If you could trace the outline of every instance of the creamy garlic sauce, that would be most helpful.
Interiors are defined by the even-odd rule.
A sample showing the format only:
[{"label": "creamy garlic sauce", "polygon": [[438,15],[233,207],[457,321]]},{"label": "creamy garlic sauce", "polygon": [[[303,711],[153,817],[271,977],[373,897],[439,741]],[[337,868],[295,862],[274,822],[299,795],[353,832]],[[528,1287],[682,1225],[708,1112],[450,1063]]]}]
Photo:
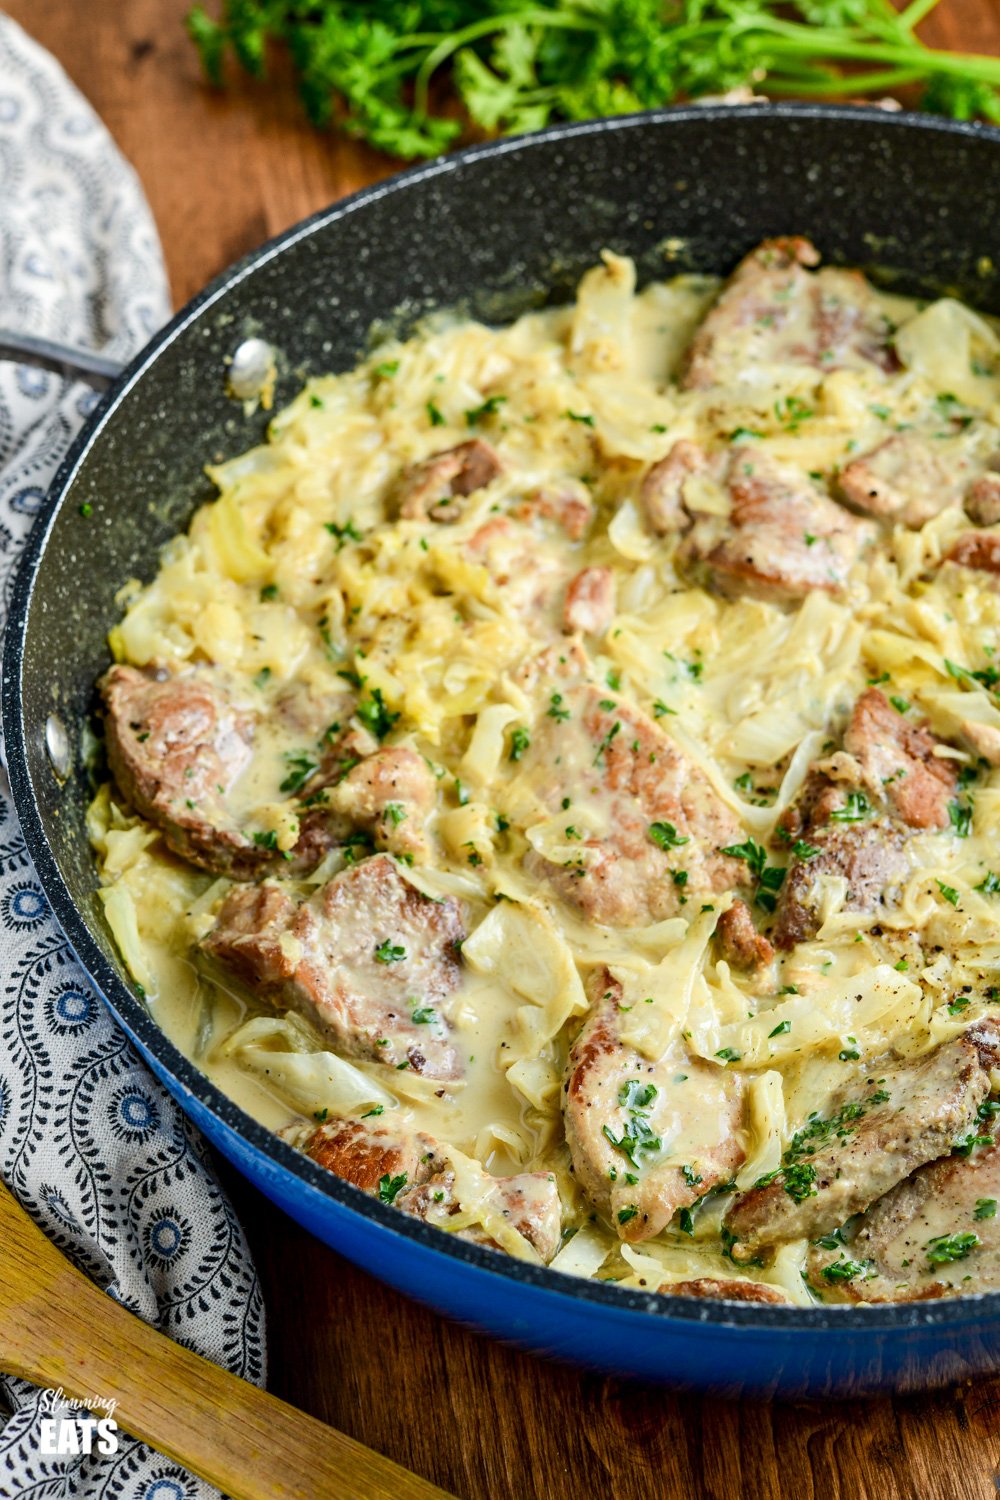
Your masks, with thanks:
[{"label": "creamy garlic sauce", "polygon": [[[221,492],[167,548],[154,583],[134,589],[110,640],[116,658],[137,665],[214,663],[256,725],[252,760],[227,795],[238,824],[292,849],[325,736],[354,713],[361,678],[394,716],[387,743],[413,745],[436,771],[428,860],[406,872],[420,888],[464,900],[470,939],[452,1022],[465,1079],[451,1086],[355,1060],[352,1086],[500,1174],[531,1168],[554,1170],[579,1254],[566,1268],[646,1286],[699,1274],[731,1275],[718,1234],[725,1199],[705,1204],[690,1236],[671,1226],[650,1243],[624,1249],[570,1176],[560,1113],[562,1069],[585,1007],[579,975],[602,962],[651,987],[650,1027],[718,1070],[718,1090],[681,1081],[661,1104],[662,1160],[688,1164],[720,1133],[727,1066],[745,1074],[752,1091],[745,1144],[754,1173],[774,1167],[794,1128],[890,1052],[916,1055],[959,1031],[987,1006],[1000,969],[996,898],[981,886],[1000,859],[996,851],[1000,779],[958,736],[966,718],[1000,729],[991,665],[1000,651],[1000,595],[988,575],[939,563],[968,522],[953,505],[916,530],[887,526],[873,555],[856,563],[842,595],[814,592],[796,606],[713,595],[677,562],[673,540],[652,535],[635,500],[640,475],[683,437],[718,446],[742,430],[758,452],[826,476],[896,432],[920,430],[945,466],[979,462],[1000,448],[1000,380],[994,327],[947,300],[927,306],[881,295],[897,333],[898,372],[767,367],[733,387],[680,391],[672,377],[718,283],[687,276],[634,293],[631,264],[611,255],[584,279],[578,303],[495,329],[438,319],[411,342],[382,347],[354,372],[315,380],[272,423],[270,443],[209,471]],[[621,810],[576,723],[561,723],[551,681],[526,682],[521,670],[547,645],[570,651],[560,620],[566,579],[588,565],[613,571],[613,624],[583,641],[590,673],[668,734],[776,865],[788,862],[774,825],[872,680],[945,739],[968,776],[966,826],[909,841],[910,874],[893,909],[873,919],[843,910],[844,890],[831,880],[821,932],[776,961],[767,986],[728,969],[706,940],[682,973],[696,902],[642,928],[601,928],[524,864],[532,852],[562,867],[609,834]],[[240,1036],[275,1013],[208,970],[195,953],[229,884],[188,867],[105,786],[90,812],[109,923],[157,1021],[176,1044],[249,1114],[274,1130],[340,1110],[344,1083],[323,1067],[329,1044],[303,1024]],[[478,435],[496,446],[505,471],[448,525],[386,518],[401,469]],[[572,482],[591,496],[595,520],[575,541],[553,519],[519,512],[528,497]],[[804,1300],[801,1244],[748,1272]],[[724,516],[729,502],[721,486],[702,475],[684,490],[692,514]],[[338,854],[289,888],[304,897],[344,864]],[[554,747],[542,764],[516,752],[518,731]],[[684,872],[692,850],[677,848],[676,871]]]}]

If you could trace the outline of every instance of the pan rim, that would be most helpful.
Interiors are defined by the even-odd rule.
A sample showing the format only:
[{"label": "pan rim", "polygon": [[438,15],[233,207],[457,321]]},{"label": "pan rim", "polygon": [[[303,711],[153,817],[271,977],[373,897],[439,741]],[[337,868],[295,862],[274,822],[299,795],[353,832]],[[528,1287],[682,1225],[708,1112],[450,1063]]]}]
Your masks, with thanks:
[{"label": "pan rim", "polygon": [[586,1303],[636,1328],[697,1327],[800,1336],[825,1332],[862,1336],[927,1328],[959,1328],[1000,1313],[1000,1292],[982,1292],[935,1302],[798,1307],[669,1296],[578,1278],[496,1254],[398,1212],[322,1169],[266,1129],[234,1103],[174,1045],[104,955],[65,881],[42,826],[29,770],[22,690],[23,649],[37,573],[56,519],[85,460],[110,419],[158,356],[210,307],[259,268],[304,239],[386,197],[453,174],[472,172],[478,162],[601,134],[675,123],[750,120],[823,120],[895,131],[991,141],[1000,151],[1000,127],[917,114],[889,114],[875,107],[798,103],[683,105],[605,119],[555,125],[530,135],[470,146],[449,156],[415,166],[334,202],[265,242],[211,280],[149,340],[95,407],[60,464],[18,566],[4,640],[0,705],[12,798],[29,853],[46,897],[72,949],[104,1003],[135,1044],[166,1073],[183,1096],[180,1107],[190,1114],[189,1100],[242,1142],[268,1174],[277,1171],[295,1188],[333,1203],[359,1220],[438,1259],[457,1261],[497,1285],[512,1283],[528,1296],[565,1302],[567,1311]]}]

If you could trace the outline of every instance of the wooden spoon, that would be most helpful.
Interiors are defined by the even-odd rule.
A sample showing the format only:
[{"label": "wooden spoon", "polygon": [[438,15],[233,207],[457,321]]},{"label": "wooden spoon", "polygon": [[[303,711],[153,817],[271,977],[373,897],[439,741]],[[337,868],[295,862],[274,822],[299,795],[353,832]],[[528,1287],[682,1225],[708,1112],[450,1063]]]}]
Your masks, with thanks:
[{"label": "wooden spoon", "polygon": [[238,1378],[160,1334],[100,1290],[67,1261],[0,1184],[0,1370],[62,1393],[85,1406],[90,1397],[119,1403],[114,1418],[122,1428],[238,1500],[451,1500],[445,1492],[350,1438]]}]

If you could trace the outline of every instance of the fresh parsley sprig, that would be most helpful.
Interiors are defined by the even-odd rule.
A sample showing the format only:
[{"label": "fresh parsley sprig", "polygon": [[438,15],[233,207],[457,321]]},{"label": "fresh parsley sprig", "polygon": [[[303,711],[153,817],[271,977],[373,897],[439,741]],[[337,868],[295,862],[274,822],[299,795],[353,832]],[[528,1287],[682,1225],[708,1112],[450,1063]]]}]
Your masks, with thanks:
[{"label": "fresh parsley sprig", "polygon": [[[210,81],[222,84],[229,55],[252,77],[265,76],[272,48],[287,49],[306,111],[315,125],[331,125],[401,158],[432,157],[447,149],[462,133],[519,134],[558,120],[577,120],[652,107],[746,85],[772,95],[811,98],[874,94],[917,85],[924,108],[961,118],[983,116],[1000,124],[1000,58],[929,49],[914,31],[940,0],[911,0],[897,13],[887,0],[648,0],[383,0],[377,7],[364,0],[221,0],[218,19],[197,3],[186,20]],[[447,74],[468,118],[459,120],[439,82]]]}]

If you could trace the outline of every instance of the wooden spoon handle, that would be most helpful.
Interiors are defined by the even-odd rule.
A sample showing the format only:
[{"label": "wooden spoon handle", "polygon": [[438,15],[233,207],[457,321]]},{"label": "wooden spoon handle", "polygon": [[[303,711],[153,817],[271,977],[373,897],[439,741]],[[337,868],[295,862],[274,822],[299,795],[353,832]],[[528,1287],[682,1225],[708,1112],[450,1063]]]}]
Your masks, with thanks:
[{"label": "wooden spoon handle", "polygon": [[[84,1404],[89,1396],[118,1402],[115,1419],[121,1427],[238,1500],[450,1500],[445,1492],[357,1442],[232,1375],[153,1330],[99,1290],[57,1253],[29,1218],[18,1211],[13,1235],[4,1213],[3,1274],[7,1282],[0,1331],[0,1365],[8,1373],[64,1393]],[[12,1299],[11,1279],[17,1279],[18,1294]]]}]

